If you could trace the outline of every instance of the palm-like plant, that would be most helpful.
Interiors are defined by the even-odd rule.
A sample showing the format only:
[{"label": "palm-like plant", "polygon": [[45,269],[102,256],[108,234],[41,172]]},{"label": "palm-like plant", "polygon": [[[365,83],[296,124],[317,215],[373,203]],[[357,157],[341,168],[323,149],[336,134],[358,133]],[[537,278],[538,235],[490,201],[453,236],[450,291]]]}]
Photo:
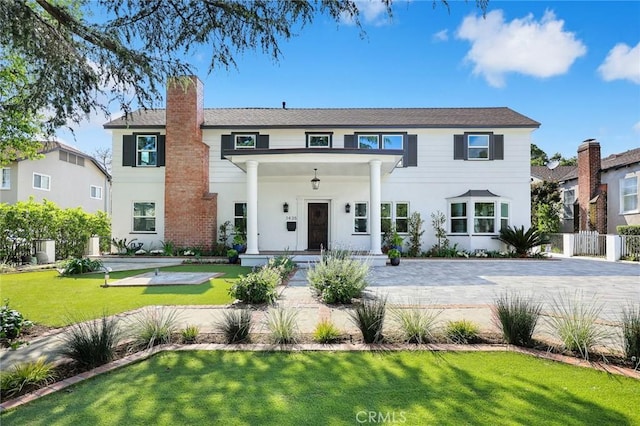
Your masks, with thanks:
[{"label": "palm-like plant", "polygon": [[525,231],[524,226],[518,227],[513,227],[509,226],[506,228],[502,228],[500,231],[499,240],[514,248],[516,254],[522,257],[526,257],[532,248],[549,243],[548,238],[536,229],[532,227]]}]

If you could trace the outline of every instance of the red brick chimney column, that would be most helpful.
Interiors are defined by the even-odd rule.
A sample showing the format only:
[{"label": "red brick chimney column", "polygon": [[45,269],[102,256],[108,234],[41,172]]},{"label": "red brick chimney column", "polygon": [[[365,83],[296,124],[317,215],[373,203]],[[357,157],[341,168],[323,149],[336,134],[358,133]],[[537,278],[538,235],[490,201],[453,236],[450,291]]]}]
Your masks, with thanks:
[{"label": "red brick chimney column", "polygon": [[599,194],[601,161],[600,154],[600,145],[595,139],[587,139],[578,148],[577,158],[578,168],[578,184],[579,224],[579,230],[595,230],[599,219],[590,220],[590,200]]},{"label": "red brick chimney column", "polygon": [[169,79],[167,90],[166,125],[165,212],[165,240],[173,242],[177,247],[199,247],[210,249],[217,239],[217,194],[209,193],[209,146],[203,143],[201,126],[204,121],[203,92],[203,84],[196,76]]}]

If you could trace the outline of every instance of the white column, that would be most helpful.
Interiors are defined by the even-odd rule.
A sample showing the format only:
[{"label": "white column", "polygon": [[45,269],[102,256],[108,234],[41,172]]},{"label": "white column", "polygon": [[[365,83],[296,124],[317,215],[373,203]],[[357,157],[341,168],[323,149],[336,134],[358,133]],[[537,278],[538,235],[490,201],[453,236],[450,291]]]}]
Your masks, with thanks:
[{"label": "white column", "polygon": [[381,249],[381,214],[380,210],[381,196],[381,160],[372,160],[370,163],[370,215],[370,253],[376,255],[382,254]]},{"label": "white column", "polygon": [[258,254],[258,171],[258,161],[251,160],[246,162],[246,170],[247,176],[246,180],[247,186],[247,248],[246,254]]}]

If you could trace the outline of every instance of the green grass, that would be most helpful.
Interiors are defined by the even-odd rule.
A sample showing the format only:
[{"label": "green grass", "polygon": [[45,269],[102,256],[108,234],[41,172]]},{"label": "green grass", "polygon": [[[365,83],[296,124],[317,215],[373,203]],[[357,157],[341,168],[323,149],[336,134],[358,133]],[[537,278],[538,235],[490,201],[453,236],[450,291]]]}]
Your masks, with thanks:
[{"label": "green grass", "polygon": [[174,352],[159,354],[146,361],[100,376],[1,415],[1,425],[148,425],[218,424],[235,425],[327,424],[332,425],[357,424],[356,416],[369,411],[380,412],[385,416],[395,415],[396,423],[413,424],[524,424],[569,425],[600,424],[623,425],[640,423],[640,411],[634,403],[640,397],[640,381],[516,354],[500,352],[472,353],[391,352],[383,353],[322,353]]},{"label": "green grass", "polygon": [[[0,275],[0,295],[10,300],[11,307],[21,312],[27,319],[43,325],[52,326],[64,326],[76,318],[98,318],[104,313],[109,315],[149,305],[214,305],[230,303],[233,299],[227,294],[232,281],[236,281],[239,274],[247,274],[251,268],[229,265],[185,265],[161,268],[162,271],[190,272],[224,272],[222,276],[200,285],[163,286],[151,287],[116,287],[102,288],[105,274],[101,273],[69,277],[59,277],[57,271],[32,272]],[[111,281],[154,270],[153,269],[109,273]]]}]

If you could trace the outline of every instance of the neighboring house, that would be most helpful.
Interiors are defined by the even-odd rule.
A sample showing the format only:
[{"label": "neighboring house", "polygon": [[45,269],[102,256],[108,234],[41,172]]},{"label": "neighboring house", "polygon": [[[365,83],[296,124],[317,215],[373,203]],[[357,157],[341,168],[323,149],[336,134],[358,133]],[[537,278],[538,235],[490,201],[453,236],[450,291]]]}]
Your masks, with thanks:
[{"label": "neighboring house", "polygon": [[13,204],[19,201],[27,201],[30,197],[39,202],[45,199],[53,202],[62,208],[70,208],[81,207],[90,214],[100,210],[109,212],[110,182],[111,178],[108,172],[92,157],[60,142],[48,141],[43,143],[43,147],[40,151],[44,158],[34,160],[20,159],[9,164],[1,169],[2,175],[0,190],[0,202],[4,203]]},{"label": "neighboring house", "polygon": [[436,243],[430,215],[439,211],[445,213],[449,240],[467,250],[503,248],[495,238],[503,225],[530,225],[529,169],[531,134],[540,124],[508,108],[394,108],[297,109],[281,108],[239,108],[203,109],[202,83],[198,79],[184,91],[181,86],[169,85],[166,110],[140,110],[104,125],[113,132],[113,235],[117,238],[136,238],[148,247],[158,248],[161,241],[170,241],[179,246],[209,247],[216,242],[216,228],[226,220],[242,228],[246,222],[247,255],[268,251],[302,251],[339,247],[381,254],[381,223],[393,223],[400,233],[406,235],[409,215],[418,211],[424,220],[423,250]]},{"label": "neighboring house", "polygon": [[561,166],[551,170],[543,166],[531,166],[532,181],[543,180],[551,180],[559,182],[562,193],[563,205],[561,232],[576,232],[582,230],[596,230],[600,233],[615,234],[617,225],[640,225],[640,148],[635,149],[601,159],[600,154],[600,144],[592,138],[583,142],[578,149],[578,164],[574,166]]}]

